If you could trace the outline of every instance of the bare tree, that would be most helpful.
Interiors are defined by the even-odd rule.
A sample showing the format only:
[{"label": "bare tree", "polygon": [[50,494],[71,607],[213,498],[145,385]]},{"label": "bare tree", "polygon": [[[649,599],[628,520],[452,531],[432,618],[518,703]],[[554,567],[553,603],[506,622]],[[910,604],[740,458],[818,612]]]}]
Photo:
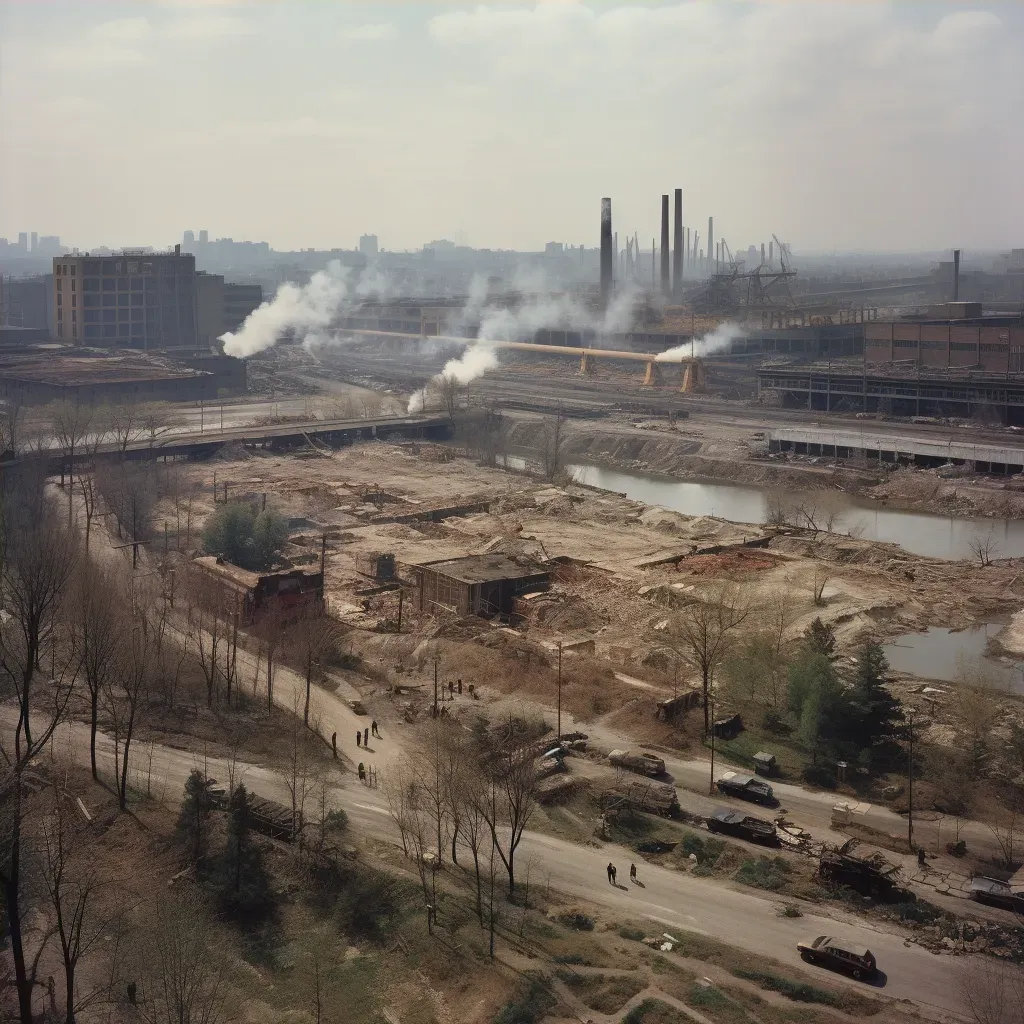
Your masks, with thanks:
[{"label": "bare tree", "polygon": [[[33,747],[31,715],[34,681],[45,646],[58,640],[55,634],[59,624],[59,613],[79,557],[74,534],[58,522],[45,503],[37,509],[38,518],[34,521],[15,510],[4,531],[4,545],[0,565],[0,592],[8,617],[0,622],[0,667],[13,681],[19,705],[19,720],[15,735],[15,751],[19,759],[23,750]],[[68,695],[62,694],[64,704]]]},{"label": "bare tree", "polygon": [[[121,948],[121,899],[114,899],[113,906],[105,899],[109,885],[99,874],[98,862],[87,835],[68,811],[69,796],[55,790],[50,810],[41,828],[40,875],[52,923],[44,944],[52,936],[59,945],[65,980],[65,1024],[74,1024],[77,1014],[112,995],[117,979]],[[78,969],[83,961],[106,959],[106,964],[93,966],[82,986]]]},{"label": "bare tree", "polygon": [[83,676],[88,690],[90,730],[90,758],[93,778],[98,780],[96,744],[100,698],[110,689],[122,657],[126,623],[122,610],[124,606],[123,597],[112,578],[101,570],[90,566],[88,570],[81,569],[77,575],[74,609],[74,623]]},{"label": "bare tree", "polygon": [[456,820],[455,835],[469,849],[473,859],[476,894],[476,910],[480,926],[484,927],[483,890],[483,855],[490,840],[487,820],[483,812],[488,796],[488,784],[479,771],[474,753],[466,743],[456,747],[458,755],[453,775],[449,783],[451,787],[451,799],[459,808]]},{"label": "bare tree", "polygon": [[515,894],[515,855],[525,829],[536,807],[536,769],[532,751],[510,738],[492,753],[487,767],[488,785],[480,795],[479,812],[487,823],[494,846],[508,875],[510,898]]},{"label": "bare tree", "polygon": [[660,634],[660,641],[691,662],[701,674],[704,703],[704,719],[705,735],[710,731],[710,694],[716,671],[727,651],[729,638],[748,616],[750,607],[737,587],[731,584],[720,584],[711,589],[703,599],[687,606],[670,620],[668,629]]},{"label": "bare tree", "polygon": [[991,531],[986,534],[977,534],[969,542],[969,549],[981,567],[987,567],[992,565],[993,559],[997,556],[998,545]]},{"label": "bare tree", "polygon": [[[69,526],[72,520],[72,496],[74,487],[75,455],[77,450],[94,429],[95,409],[91,405],[64,399],[55,403],[51,408],[51,423],[54,437],[62,450],[63,456],[66,461],[69,479],[68,498],[68,512]],[[62,461],[61,470],[61,486],[64,486],[65,474],[65,465]]]},{"label": "bare tree", "polygon": [[1016,866],[1017,855],[1019,851],[1018,844],[1020,822],[1017,801],[1012,799],[1010,806],[998,821],[988,822],[988,826],[1000,850],[1004,867],[1009,870],[1013,870]]},{"label": "bare tree", "polygon": [[545,479],[549,481],[555,481],[561,474],[563,467],[563,458],[565,413],[560,405],[554,414],[545,418],[541,431],[540,442],[541,467]]},{"label": "bare tree", "polygon": [[122,463],[113,467],[105,467],[99,478],[100,491],[117,522],[119,536],[127,535],[133,549],[133,568],[137,567],[139,544],[147,542],[151,535],[153,511],[156,499],[156,490],[152,476],[147,468],[127,463]]},{"label": "bare tree", "polygon": [[18,395],[14,395],[6,400],[0,410],[0,451],[6,449],[18,455],[22,444],[21,428],[24,418],[24,399]]},{"label": "bare tree", "polygon": [[312,680],[324,661],[340,650],[343,634],[342,626],[338,621],[317,609],[311,608],[286,631],[285,638],[301,663],[305,678],[305,695],[303,713],[304,724],[309,725]]},{"label": "bare tree", "polygon": [[1017,968],[991,959],[975,956],[966,963],[960,974],[961,992],[974,1024],[1017,1024],[1024,1019],[1024,977]]},{"label": "bare tree", "polygon": [[826,567],[816,565],[812,577],[812,591],[813,603],[817,606],[822,606],[825,604],[824,593],[829,577],[828,571]]},{"label": "bare tree", "polygon": [[457,411],[459,406],[459,400],[462,390],[462,385],[454,373],[442,374],[435,379],[435,385],[442,406],[448,415],[450,422],[454,425]]},{"label": "bare tree", "polygon": [[315,791],[318,779],[317,765],[313,747],[313,740],[304,726],[300,725],[298,718],[298,700],[293,710],[293,716],[290,720],[290,730],[288,754],[285,777],[285,783],[290,796],[293,824],[295,829],[298,848],[301,852],[303,845],[303,826],[306,802]]},{"label": "bare tree", "polygon": [[404,759],[397,762],[383,777],[382,787],[388,807],[388,811],[398,830],[406,858],[410,853],[410,835],[414,825],[417,782],[415,774],[408,763]]},{"label": "bare tree", "polygon": [[113,440],[117,450],[123,454],[131,444],[142,439],[146,433],[144,421],[144,407],[133,399],[129,398],[105,407],[100,414]]},{"label": "bare tree", "polygon": [[221,944],[211,928],[208,911],[197,897],[185,894],[176,901],[169,895],[161,895],[156,906],[152,928],[141,944],[139,966],[143,985],[142,1018],[151,1024],[218,1024],[223,1019],[225,962],[220,952]]}]

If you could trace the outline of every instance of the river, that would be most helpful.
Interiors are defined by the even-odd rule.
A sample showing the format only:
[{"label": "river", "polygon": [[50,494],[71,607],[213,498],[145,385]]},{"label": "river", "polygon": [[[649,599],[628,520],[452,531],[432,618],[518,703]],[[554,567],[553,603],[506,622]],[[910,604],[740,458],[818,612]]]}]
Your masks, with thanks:
[{"label": "river", "polygon": [[[978,538],[991,538],[993,543],[992,557],[1024,556],[1024,521],[1016,520],[963,518],[894,509],[834,491],[800,493],[786,492],[786,502],[795,505],[803,501],[826,511],[835,510],[834,530],[866,539],[894,543],[915,554],[946,559],[972,558],[971,543]],[[647,473],[607,469],[587,463],[567,467],[579,482],[612,491],[625,493],[629,498],[694,516],[707,515],[735,522],[758,524],[765,523],[769,499],[769,489],[755,486],[679,480]],[[510,458],[508,463],[513,466],[521,460]]]}]

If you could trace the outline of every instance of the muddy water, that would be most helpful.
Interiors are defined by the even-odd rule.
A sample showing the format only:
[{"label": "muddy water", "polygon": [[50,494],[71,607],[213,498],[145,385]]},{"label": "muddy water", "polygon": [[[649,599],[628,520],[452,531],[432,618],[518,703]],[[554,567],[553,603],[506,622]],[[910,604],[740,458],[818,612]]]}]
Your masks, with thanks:
[{"label": "muddy water", "polygon": [[[804,499],[822,509],[834,510],[838,515],[834,529],[866,539],[895,543],[916,554],[947,559],[972,558],[970,543],[980,536],[994,541],[993,557],[1024,556],[1024,521],[959,518],[890,509],[837,492],[800,494],[787,491],[784,499],[793,505]],[[765,522],[769,491],[756,486],[684,481],[643,473],[614,470],[584,464],[568,467],[580,482],[625,494],[630,498],[690,515],[709,515],[735,522],[758,524]],[[517,460],[509,458],[510,467]]]},{"label": "muddy water", "polygon": [[987,656],[987,642],[1003,628],[1000,623],[983,623],[969,629],[954,631],[941,627],[931,627],[925,631],[905,635],[882,647],[892,669],[927,679],[951,682],[965,679],[1018,694],[1024,694],[1024,663]]}]

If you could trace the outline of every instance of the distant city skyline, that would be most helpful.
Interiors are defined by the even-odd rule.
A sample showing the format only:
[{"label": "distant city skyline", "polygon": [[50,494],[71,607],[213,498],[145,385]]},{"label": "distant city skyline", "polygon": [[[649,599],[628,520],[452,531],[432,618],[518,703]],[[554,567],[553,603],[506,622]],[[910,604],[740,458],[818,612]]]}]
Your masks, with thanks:
[{"label": "distant city skyline", "polygon": [[416,250],[428,239],[460,235],[472,247],[540,251],[548,241],[597,245],[599,200],[610,195],[620,238],[637,232],[644,248],[657,233],[660,195],[682,186],[685,223],[699,231],[714,214],[717,234],[741,249],[777,234],[802,251],[1008,250],[1024,240],[1024,205],[1018,200],[1024,138],[1014,130],[1024,89],[1024,5],[809,3],[472,3],[89,3],[57,0],[44,4],[0,4],[0,235],[40,224],[81,250],[102,244],[174,244],[187,225],[207,224],[210,235],[267,242],[275,251],[353,247],[369,232],[389,251]]}]

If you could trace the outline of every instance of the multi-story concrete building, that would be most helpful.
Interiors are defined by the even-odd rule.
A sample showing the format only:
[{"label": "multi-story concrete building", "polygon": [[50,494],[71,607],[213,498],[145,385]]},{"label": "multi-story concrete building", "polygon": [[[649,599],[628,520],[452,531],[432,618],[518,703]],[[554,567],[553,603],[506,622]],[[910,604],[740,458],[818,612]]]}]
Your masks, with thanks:
[{"label": "multi-story concrete building", "polygon": [[149,254],[132,249],[99,257],[87,255],[54,257],[53,323],[57,339],[75,344],[110,347],[128,346],[141,349],[197,348],[197,314],[195,260],[193,255],[180,253],[180,245],[173,252]]},{"label": "multi-story concrete building", "polygon": [[258,285],[226,283],[222,275],[198,272],[196,276],[197,325],[199,348],[217,348],[217,340],[226,332],[235,332],[253,310],[263,302],[262,286]]},{"label": "multi-story concrete building", "polygon": [[223,318],[225,331],[236,332],[247,317],[263,303],[263,293],[262,286],[258,284],[242,284],[226,282],[224,286],[224,305]]}]

